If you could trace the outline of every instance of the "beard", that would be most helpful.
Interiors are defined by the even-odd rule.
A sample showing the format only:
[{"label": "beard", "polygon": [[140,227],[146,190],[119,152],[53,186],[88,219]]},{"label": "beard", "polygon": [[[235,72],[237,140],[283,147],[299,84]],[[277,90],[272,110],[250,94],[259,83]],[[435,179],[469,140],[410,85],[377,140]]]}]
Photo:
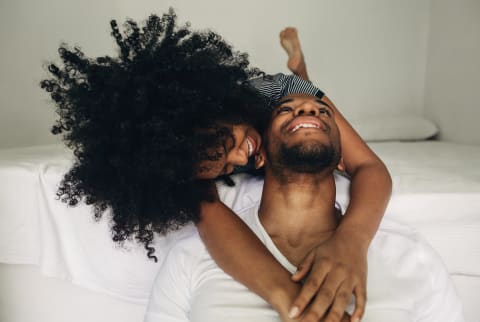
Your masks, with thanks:
[{"label": "beard", "polygon": [[281,144],[279,148],[279,155],[278,164],[285,169],[288,169],[298,173],[316,173],[324,170],[328,168],[335,168],[340,160],[341,155],[340,153],[340,149],[336,149],[332,144],[327,145],[316,142],[311,143],[303,143],[288,147],[284,144]]}]

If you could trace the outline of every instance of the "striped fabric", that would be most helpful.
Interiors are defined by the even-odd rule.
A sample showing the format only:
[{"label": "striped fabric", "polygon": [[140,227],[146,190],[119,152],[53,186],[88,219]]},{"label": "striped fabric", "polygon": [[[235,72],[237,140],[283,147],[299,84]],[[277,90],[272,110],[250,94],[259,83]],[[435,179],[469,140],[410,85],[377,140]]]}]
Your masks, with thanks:
[{"label": "striped fabric", "polygon": [[277,102],[282,98],[291,94],[308,94],[322,98],[325,94],[310,82],[303,79],[295,75],[287,75],[280,73],[273,75],[267,75],[252,79],[249,81],[250,85],[260,92],[260,93],[265,99],[269,107],[270,108],[274,108]]}]

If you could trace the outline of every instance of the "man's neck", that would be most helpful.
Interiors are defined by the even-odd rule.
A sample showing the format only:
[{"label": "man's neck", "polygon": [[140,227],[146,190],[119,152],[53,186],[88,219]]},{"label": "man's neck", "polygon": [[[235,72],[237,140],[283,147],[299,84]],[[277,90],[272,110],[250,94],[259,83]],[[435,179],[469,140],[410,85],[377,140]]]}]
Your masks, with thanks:
[{"label": "man's neck", "polygon": [[338,222],[338,217],[335,208],[335,183],[332,173],[304,174],[290,174],[280,177],[266,171],[265,180],[259,214],[260,221],[278,248],[294,265],[298,265],[310,250],[330,237],[336,229]]}]

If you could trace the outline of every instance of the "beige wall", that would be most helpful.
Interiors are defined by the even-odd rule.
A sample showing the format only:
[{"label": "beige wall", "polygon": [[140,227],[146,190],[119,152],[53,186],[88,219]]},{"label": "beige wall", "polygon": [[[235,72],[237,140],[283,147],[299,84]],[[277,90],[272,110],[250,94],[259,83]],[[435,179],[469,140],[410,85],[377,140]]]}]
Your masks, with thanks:
[{"label": "beige wall", "polygon": [[480,144],[480,105],[479,101],[480,87],[480,1],[476,0],[433,0],[431,10],[431,28],[429,41],[425,99],[425,114],[437,123],[441,129],[440,138],[444,140],[467,143]]},{"label": "beige wall", "polygon": [[109,34],[109,21],[112,17],[122,19],[126,17],[141,18],[152,12],[163,13],[170,5],[175,7],[181,21],[190,20],[193,28],[211,28],[220,33],[237,48],[250,53],[252,62],[268,72],[286,71],[285,66],[286,57],[278,43],[278,32],[287,25],[294,25],[299,29],[312,80],[328,93],[347,116],[353,118],[367,113],[386,114],[423,113],[423,108],[430,0],[306,0],[293,2],[289,0],[250,0],[236,1],[214,0],[195,1],[179,0],[125,0],[107,1],[85,0],[80,1],[50,0],[39,1],[19,0],[1,0],[0,5],[0,38],[2,46],[0,64],[0,147],[23,146],[54,142],[54,137],[48,133],[54,118],[53,108],[46,95],[38,88],[38,83],[46,74],[41,66],[47,60],[56,59],[56,49],[61,41],[80,45],[87,55],[112,54],[113,43]]}]

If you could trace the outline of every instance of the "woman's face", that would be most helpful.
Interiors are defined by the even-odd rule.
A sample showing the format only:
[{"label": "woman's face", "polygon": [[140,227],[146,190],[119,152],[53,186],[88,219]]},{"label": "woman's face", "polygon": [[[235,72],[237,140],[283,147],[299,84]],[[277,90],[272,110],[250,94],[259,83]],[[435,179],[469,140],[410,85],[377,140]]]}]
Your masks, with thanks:
[{"label": "woman's face", "polygon": [[242,166],[247,164],[250,157],[254,155],[259,151],[261,143],[261,135],[251,126],[243,124],[232,126],[232,136],[226,143],[223,151],[216,151],[221,153],[221,157],[217,160],[206,160],[201,162],[197,176],[198,179],[214,179],[220,176],[232,173],[235,166]]}]

